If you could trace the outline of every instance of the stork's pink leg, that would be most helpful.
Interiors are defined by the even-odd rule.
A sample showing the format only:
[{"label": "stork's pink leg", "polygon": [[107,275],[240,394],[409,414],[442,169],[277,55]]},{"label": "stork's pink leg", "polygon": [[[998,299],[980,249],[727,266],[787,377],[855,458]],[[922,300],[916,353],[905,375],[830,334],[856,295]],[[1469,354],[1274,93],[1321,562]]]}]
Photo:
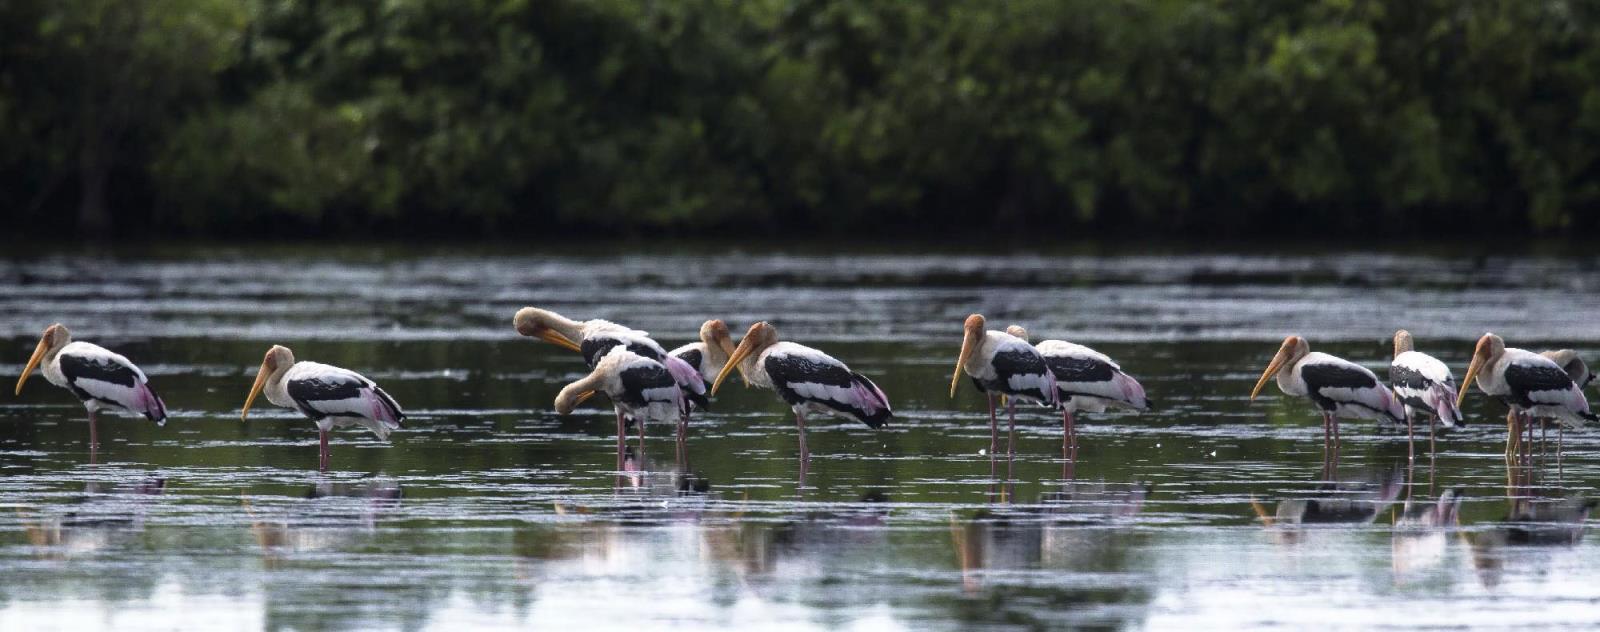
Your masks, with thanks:
[{"label": "stork's pink leg", "polygon": [[623,471],[625,464],[625,449],[626,435],[624,414],[619,407],[616,411],[616,454],[617,472]]},{"label": "stork's pink leg", "polygon": [[645,419],[642,417],[636,417],[635,422],[638,427],[639,454],[642,458],[645,450]]},{"label": "stork's pink leg", "polygon": [[795,412],[799,438],[799,450],[802,463],[809,463],[809,451],[807,446],[805,418],[804,414],[797,408]]},{"label": "stork's pink leg", "polygon": [[1008,398],[1007,404],[1008,420],[1008,457],[1014,456],[1015,430],[1015,398]]},{"label": "stork's pink leg", "polygon": [[319,429],[319,471],[324,472],[328,472],[330,459],[329,450],[329,434],[327,430]]},{"label": "stork's pink leg", "polygon": [[992,393],[986,393],[991,431],[991,443],[989,447],[989,454],[993,455],[997,452],[998,432],[994,397]]},{"label": "stork's pink leg", "polygon": [[1406,417],[1408,432],[1408,462],[1414,463],[1414,428],[1413,415],[1408,413]]},{"label": "stork's pink leg", "polygon": [[685,414],[681,415],[678,424],[676,453],[680,467],[685,462],[686,452],[686,431],[688,420],[688,416],[686,412]]},{"label": "stork's pink leg", "polygon": [[94,411],[90,410],[88,413],[88,417],[90,433],[90,444],[91,448],[96,448],[99,444],[97,432],[97,420]]}]

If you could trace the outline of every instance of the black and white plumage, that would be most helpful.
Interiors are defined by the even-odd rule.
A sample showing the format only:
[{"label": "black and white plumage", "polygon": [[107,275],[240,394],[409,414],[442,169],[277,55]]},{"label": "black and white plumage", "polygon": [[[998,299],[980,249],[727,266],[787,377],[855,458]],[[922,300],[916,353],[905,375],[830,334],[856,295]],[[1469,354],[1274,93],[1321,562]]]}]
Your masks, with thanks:
[{"label": "black and white plumage", "polygon": [[[1109,408],[1120,408],[1141,411],[1149,410],[1149,403],[1143,386],[1109,357],[1089,347],[1061,340],[1043,340],[1035,346],[1054,377],[1060,407],[1063,411],[1064,439],[1069,446],[1076,445],[1074,416],[1075,412],[1102,412]],[[1005,332],[1026,342],[1029,338],[1027,330],[1012,324]]]},{"label": "black and white plumage", "polygon": [[1339,418],[1369,418],[1398,424],[1405,420],[1405,406],[1389,387],[1381,382],[1373,372],[1362,366],[1328,354],[1310,351],[1307,341],[1299,336],[1288,336],[1250,393],[1253,402],[1267,381],[1275,376],[1280,390],[1285,394],[1308,398],[1318,407],[1324,418],[1325,442],[1337,447]]},{"label": "black and white plumage", "polygon": [[[990,454],[997,450],[997,426],[994,397],[998,394],[1053,407],[1059,405],[1060,401],[1055,377],[1042,354],[1025,340],[1001,331],[985,331],[985,318],[979,314],[972,314],[963,323],[963,341],[951,382],[950,396],[954,397],[962,374],[969,376],[976,387],[987,395],[991,430]],[[1014,403],[1007,402],[1011,428],[1015,428]]]},{"label": "black and white plumage", "polygon": [[689,401],[699,409],[706,409],[708,405],[705,380],[694,366],[670,354],[646,332],[601,319],[578,322],[551,311],[525,306],[514,315],[514,327],[521,335],[539,338],[581,354],[586,364],[591,368],[614,347],[621,346],[632,352],[660,363],[669,370]]},{"label": "black and white plumage", "polygon": [[58,323],[47,327],[17,382],[14,394],[19,395],[24,384],[37,367],[48,382],[68,390],[84,404],[89,417],[91,446],[98,446],[96,414],[104,410],[130,412],[164,425],[167,415],[164,403],[150,387],[146,375],[125,357],[88,342],[73,342],[67,328]]},{"label": "black and white plumage", "polygon": [[335,428],[361,426],[371,431],[381,440],[386,440],[392,431],[399,428],[405,414],[394,399],[369,379],[351,370],[314,362],[296,362],[291,349],[274,344],[266,354],[241,413],[241,420],[245,419],[256,397],[264,392],[269,402],[278,406],[297,410],[316,423],[319,431],[319,469],[326,471],[329,463],[328,432]]},{"label": "black and white plumage", "polygon": [[713,395],[732,371],[739,370],[747,385],[774,390],[795,412],[799,435],[799,448],[803,464],[809,460],[805,431],[806,413],[819,413],[859,421],[875,429],[883,426],[893,415],[888,398],[870,379],[849,369],[844,363],[819,350],[790,342],[779,342],[775,327],[765,322],[758,322],[751,327],[714,381],[711,391]]},{"label": "black and white plumage", "polygon": [[698,371],[708,389],[727,362],[735,348],[726,324],[720,320],[713,319],[704,322],[699,333],[700,341],[686,344],[670,351],[670,355],[683,361]]},{"label": "black and white plumage", "polygon": [[1391,363],[1389,375],[1391,387],[1404,406],[1409,440],[1413,435],[1412,418],[1419,412],[1430,419],[1430,443],[1433,439],[1432,425],[1436,422],[1449,429],[1463,423],[1464,419],[1455,403],[1458,393],[1452,372],[1443,362],[1431,356],[1414,350],[1413,338],[1409,332],[1402,329],[1395,333],[1393,340],[1395,354]]},{"label": "black and white plumage", "polygon": [[1596,420],[1580,387],[1566,367],[1550,357],[1521,349],[1506,347],[1502,338],[1492,333],[1486,333],[1479,340],[1456,402],[1459,407],[1466,395],[1466,387],[1475,382],[1480,391],[1505,403],[1511,410],[1508,444],[1508,458],[1513,450],[1523,428],[1531,429],[1532,419],[1540,417],[1554,419],[1561,423],[1581,427],[1584,422]]},{"label": "black and white plumage", "polygon": [[564,387],[555,398],[555,409],[560,414],[569,414],[577,404],[596,392],[605,393],[612,401],[617,414],[617,442],[619,471],[625,455],[625,418],[632,418],[640,423],[641,449],[644,424],[650,421],[676,421],[679,425],[679,445],[681,450],[684,433],[683,422],[689,412],[688,403],[674,376],[662,363],[631,351],[624,345],[616,345],[604,355],[598,358],[592,371],[586,376]]}]

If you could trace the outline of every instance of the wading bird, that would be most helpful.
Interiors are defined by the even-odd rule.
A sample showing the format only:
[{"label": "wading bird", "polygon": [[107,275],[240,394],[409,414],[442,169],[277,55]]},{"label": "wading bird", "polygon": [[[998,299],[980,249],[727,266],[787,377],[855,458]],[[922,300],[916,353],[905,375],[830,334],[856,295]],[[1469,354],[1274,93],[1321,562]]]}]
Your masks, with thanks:
[{"label": "wading bird", "polygon": [[847,365],[819,350],[794,343],[779,340],[777,330],[765,321],[752,325],[713,382],[711,393],[715,394],[729,374],[735,370],[740,372],[747,385],[774,390],[794,410],[799,436],[799,449],[803,473],[809,460],[805,425],[807,413],[820,413],[842,418],[853,418],[875,429],[880,428],[893,416],[887,396],[869,378],[850,370]]},{"label": "wading bird", "polygon": [[683,446],[682,419],[688,415],[687,401],[673,376],[663,364],[617,345],[596,361],[594,369],[586,376],[564,387],[557,395],[554,406],[559,415],[570,414],[576,405],[598,392],[603,392],[612,400],[617,416],[617,455],[619,472],[623,469],[625,454],[625,417],[631,417],[639,424],[640,446],[642,451],[645,424],[649,421],[677,421],[681,424],[678,438],[680,458]]},{"label": "wading bird", "polygon": [[[979,391],[986,394],[991,428],[990,454],[994,454],[997,448],[996,394],[1052,406],[1060,404],[1055,377],[1040,352],[1025,340],[1001,331],[985,331],[985,318],[979,314],[972,314],[963,323],[963,340],[951,381],[950,397],[954,398],[963,373],[969,376]],[[1015,402],[1007,402],[1007,409],[1014,432]]]},{"label": "wading bird", "polygon": [[[1594,381],[1595,376],[1575,350],[1568,349],[1541,351],[1542,356],[1547,357],[1561,366],[1581,391]],[[1558,422],[1556,425],[1558,429],[1558,466],[1563,446],[1564,432],[1564,424]],[[1547,424],[1540,424],[1541,431],[1540,442],[1542,452],[1545,443],[1544,431]],[[1508,429],[1512,423],[1512,414],[1508,412]]]},{"label": "wading bird", "polygon": [[[1105,355],[1085,346],[1061,340],[1043,340],[1035,346],[1053,375],[1060,405],[1063,412],[1064,448],[1076,447],[1074,412],[1080,411],[1099,413],[1111,407],[1145,411],[1149,408],[1145,391],[1138,381],[1121,370],[1120,366]],[[1012,325],[1006,328],[1006,333],[1027,342],[1029,333],[1022,326]]]},{"label": "wading bird", "polygon": [[1287,395],[1305,397],[1318,407],[1323,417],[1325,436],[1325,451],[1330,445],[1337,455],[1339,441],[1339,417],[1370,418],[1399,424],[1405,417],[1404,405],[1388,386],[1381,383],[1373,372],[1362,366],[1328,354],[1310,351],[1308,342],[1297,334],[1287,337],[1252,390],[1250,398],[1253,402],[1268,380],[1276,376],[1279,389]]},{"label": "wading bird", "polygon": [[66,389],[79,398],[86,408],[89,423],[91,448],[98,446],[96,415],[101,410],[124,411],[142,415],[160,425],[165,425],[167,413],[163,402],[150,387],[144,373],[124,356],[87,342],[73,342],[67,328],[59,323],[46,327],[35,350],[24,367],[15,388],[15,395],[19,395],[25,383],[37,367],[50,384]]},{"label": "wading bird", "polygon": [[1408,436],[1408,458],[1414,459],[1413,417],[1419,412],[1429,418],[1430,453],[1435,449],[1434,426],[1436,422],[1449,429],[1465,421],[1455,403],[1458,394],[1454,377],[1448,366],[1434,357],[1414,350],[1412,335],[1403,329],[1397,331],[1393,336],[1394,354],[1389,373],[1391,387],[1404,405]]},{"label": "wading bird", "polygon": [[1478,341],[1456,402],[1459,408],[1467,393],[1466,387],[1476,381],[1479,390],[1506,403],[1514,414],[1515,427],[1509,429],[1507,458],[1509,458],[1523,428],[1528,428],[1531,435],[1531,420],[1536,417],[1554,418],[1559,423],[1569,423],[1579,427],[1586,421],[1596,420],[1582,391],[1562,365],[1552,358],[1521,349],[1506,347],[1503,339],[1492,333],[1486,333]]},{"label": "wading bird", "polygon": [[296,409],[316,423],[319,431],[319,471],[329,470],[329,430],[359,425],[370,430],[381,440],[386,440],[391,432],[399,427],[405,416],[396,401],[369,379],[351,370],[313,362],[296,362],[292,350],[275,344],[267,351],[241,412],[241,422],[246,419],[256,397],[264,392],[269,402],[277,406]]},{"label": "wading bird", "polygon": [[551,311],[525,306],[514,315],[514,327],[519,334],[540,339],[581,354],[586,364],[593,369],[598,361],[613,347],[623,346],[632,352],[660,363],[669,371],[690,402],[701,409],[708,407],[705,381],[696,367],[670,354],[646,332],[629,328],[606,320],[596,319],[578,322]]},{"label": "wading bird", "polygon": [[723,321],[714,319],[705,321],[699,331],[700,341],[686,344],[670,351],[669,355],[682,360],[698,371],[708,389],[727,362],[735,348],[728,327]]}]

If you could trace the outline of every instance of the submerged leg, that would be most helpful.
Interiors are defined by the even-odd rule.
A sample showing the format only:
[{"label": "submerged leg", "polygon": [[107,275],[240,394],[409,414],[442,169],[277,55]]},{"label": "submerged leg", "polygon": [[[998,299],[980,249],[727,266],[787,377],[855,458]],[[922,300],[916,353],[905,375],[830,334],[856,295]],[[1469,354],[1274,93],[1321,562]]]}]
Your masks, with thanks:
[{"label": "submerged leg", "polygon": [[90,441],[89,441],[91,448],[98,447],[97,422],[95,411],[90,410],[88,413],[88,417],[90,433]]},{"label": "submerged leg", "polygon": [[676,442],[676,453],[678,462],[681,468],[686,460],[686,432],[688,421],[688,413],[681,415],[678,424]]},{"label": "submerged leg", "polygon": [[322,472],[327,472],[329,468],[329,431],[319,427],[319,470]]},{"label": "submerged leg", "polygon": [[645,429],[646,423],[644,417],[636,417],[635,422],[638,428],[638,442],[639,448],[638,452],[642,456],[645,449]]}]

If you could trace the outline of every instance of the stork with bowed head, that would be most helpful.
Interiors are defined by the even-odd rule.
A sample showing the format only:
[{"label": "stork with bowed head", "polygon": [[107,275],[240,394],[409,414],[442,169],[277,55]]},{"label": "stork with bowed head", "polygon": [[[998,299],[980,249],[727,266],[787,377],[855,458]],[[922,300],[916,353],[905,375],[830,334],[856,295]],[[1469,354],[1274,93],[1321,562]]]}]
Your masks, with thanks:
[{"label": "stork with bowed head", "polygon": [[1372,371],[1358,364],[1324,353],[1310,351],[1308,342],[1302,336],[1292,335],[1286,338],[1250,393],[1253,402],[1269,379],[1276,378],[1280,390],[1288,395],[1308,398],[1321,411],[1324,424],[1325,452],[1330,446],[1336,456],[1339,443],[1339,418],[1369,418],[1398,424],[1405,419],[1405,406],[1389,387],[1381,382]]},{"label": "stork with bowed head", "polygon": [[806,441],[806,414],[824,414],[859,421],[874,429],[882,427],[893,415],[887,396],[867,377],[850,369],[846,364],[817,349],[786,341],[780,341],[775,327],[764,321],[751,326],[713,382],[711,392],[713,396],[731,372],[738,369],[747,385],[774,390],[794,410],[799,436],[799,449],[803,474],[810,459]]},{"label": "stork with bowed head", "polygon": [[[1540,355],[1548,358],[1557,363],[1572,379],[1581,391],[1594,381],[1596,376],[1590,370],[1584,360],[1572,349],[1542,351]],[[1558,444],[1557,453],[1559,467],[1564,439],[1564,424],[1558,422],[1556,426],[1558,430]],[[1543,433],[1546,424],[1540,424],[1541,430],[1541,450],[1545,440]],[[1508,425],[1512,415],[1508,412]]]},{"label": "stork with bowed head", "polygon": [[697,370],[708,389],[717,375],[727,363],[736,347],[731,338],[731,334],[726,324],[722,320],[712,319],[704,322],[699,331],[699,341],[686,344],[670,351],[669,355],[682,360]]},{"label": "stork with bowed head", "polygon": [[645,331],[633,329],[603,319],[594,319],[578,322],[551,311],[533,307],[524,307],[514,314],[514,327],[519,334],[540,339],[581,354],[587,366],[593,369],[601,358],[614,347],[622,346],[634,353],[662,364],[672,375],[689,402],[702,410],[708,407],[705,381],[696,367],[670,354]]},{"label": "stork with bowed head", "polygon": [[[570,414],[577,405],[597,392],[604,392],[611,400],[617,415],[617,459],[619,471],[623,470],[626,452],[625,418],[630,417],[639,423],[641,453],[643,448],[643,430],[646,422],[680,420],[688,415],[688,403],[672,373],[662,364],[618,345],[597,360],[591,373],[561,389],[553,404],[558,414]],[[679,456],[682,457],[683,436],[679,434]]]},{"label": "stork with bowed head", "polygon": [[348,369],[307,361],[296,362],[291,349],[275,344],[267,351],[241,412],[241,421],[247,420],[248,414],[257,396],[264,393],[270,403],[281,407],[295,409],[317,424],[319,432],[319,471],[329,470],[329,430],[359,425],[366,428],[385,441],[392,431],[398,429],[405,415],[395,400],[368,378]]},{"label": "stork with bowed head", "polygon": [[[990,455],[996,452],[998,435],[995,400],[997,394],[1054,407],[1060,404],[1055,377],[1042,354],[1025,340],[1002,331],[984,330],[986,322],[981,314],[972,314],[964,322],[962,343],[950,385],[950,398],[955,396],[963,373],[970,377],[977,389],[986,394],[991,430]],[[1015,426],[1015,402],[1007,401],[1007,409],[1012,432]]]},{"label": "stork with bowed head", "polygon": [[1406,329],[1397,330],[1393,337],[1394,356],[1390,366],[1389,378],[1391,387],[1404,406],[1408,437],[1408,458],[1414,460],[1414,416],[1419,413],[1428,416],[1429,423],[1430,453],[1435,450],[1435,423],[1449,429],[1464,424],[1464,418],[1455,403],[1458,395],[1457,386],[1452,372],[1443,362],[1431,356],[1414,350],[1414,339]]},{"label": "stork with bowed head", "polygon": [[[1126,373],[1111,358],[1088,347],[1066,341],[1049,339],[1040,342],[1035,347],[1044,359],[1054,378],[1060,407],[1063,412],[1064,450],[1077,447],[1074,412],[1102,412],[1109,408],[1119,408],[1146,412],[1150,406],[1142,384]],[[1018,325],[1007,326],[1006,333],[1027,342],[1029,338],[1027,330]]]},{"label": "stork with bowed head", "polygon": [[167,412],[163,402],[150,387],[146,375],[127,358],[91,343],[72,341],[70,331],[58,322],[46,328],[16,383],[14,395],[20,395],[23,386],[35,369],[39,369],[49,383],[68,390],[82,402],[86,409],[89,423],[91,449],[98,447],[96,416],[99,411],[120,411],[141,415],[163,426],[167,418]]},{"label": "stork with bowed head", "polygon": [[1596,420],[1581,389],[1563,365],[1551,357],[1516,348],[1508,348],[1501,337],[1487,332],[1479,339],[1456,401],[1458,407],[1464,401],[1468,386],[1475,382],[1480,391],[1505,403],[1513,413],[1511,419],[1515,424],[1509,434],[1507,456],[1510,457],[1523,428],[1531,429],[1531,420],[1536,417],[1549,418],[1581,428],[1584,422]]}]

